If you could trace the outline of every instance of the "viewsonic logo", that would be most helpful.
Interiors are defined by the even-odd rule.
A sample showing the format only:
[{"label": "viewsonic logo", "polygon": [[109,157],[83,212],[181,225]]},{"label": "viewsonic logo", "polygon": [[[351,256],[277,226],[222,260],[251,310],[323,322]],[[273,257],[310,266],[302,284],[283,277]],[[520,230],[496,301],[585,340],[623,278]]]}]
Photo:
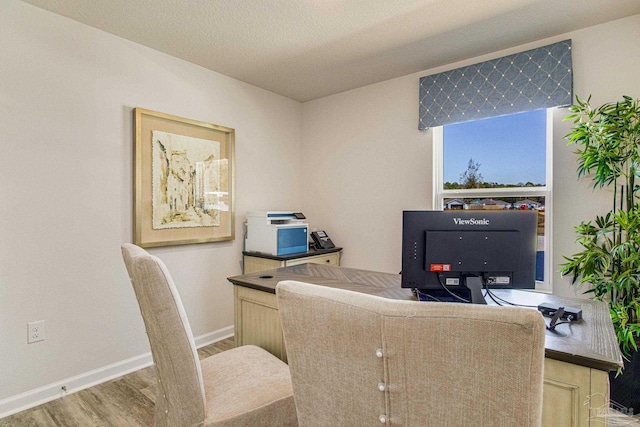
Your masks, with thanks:
[{"label": "viewsonic logo", "polygon": [[482,226],[488,226],[490,221],[489,220],[485,218],[481,219],[472,218],[468,219],[464,219],[457,217],[459,218],[453,218],[454,223],[457,225],[468,225],[477,226],[475,225]]}]

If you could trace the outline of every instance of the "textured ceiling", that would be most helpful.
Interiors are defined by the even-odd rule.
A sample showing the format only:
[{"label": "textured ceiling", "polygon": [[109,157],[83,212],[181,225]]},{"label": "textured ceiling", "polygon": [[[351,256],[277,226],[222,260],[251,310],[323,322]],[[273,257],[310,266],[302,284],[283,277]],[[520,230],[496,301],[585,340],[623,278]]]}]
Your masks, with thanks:
[{"label": "textured ceiling", "polygon": [[640,1],[636,0],[22,0],[28,3],[251,84],[302,102],[549,37],[616,19],[640,13]]}]

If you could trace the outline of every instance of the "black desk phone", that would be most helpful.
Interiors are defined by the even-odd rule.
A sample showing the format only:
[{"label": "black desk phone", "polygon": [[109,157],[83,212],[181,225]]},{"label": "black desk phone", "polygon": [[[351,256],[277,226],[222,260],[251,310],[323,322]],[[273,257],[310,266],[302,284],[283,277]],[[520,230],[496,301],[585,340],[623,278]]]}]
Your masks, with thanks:
[{"label": "black desk phone", "polygon": [[330,249],[335,247],[332,241],[324,231],[315,231],[310,234],[312,238],[315,243],[316,249]]}]

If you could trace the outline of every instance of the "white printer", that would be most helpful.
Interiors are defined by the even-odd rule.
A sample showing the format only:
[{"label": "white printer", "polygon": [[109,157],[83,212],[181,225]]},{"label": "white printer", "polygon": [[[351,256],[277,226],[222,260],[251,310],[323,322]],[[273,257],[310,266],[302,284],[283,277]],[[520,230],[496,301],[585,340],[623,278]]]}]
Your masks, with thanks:
[{"label": "white printer", "polygon": [[308,252],[309,227],[305,222],[306,218],[301,212],[267,211],[249,211],[247,214],[247,232],[245,238],[245,251],[262,253],[276,256],[280,256],[298,253]]}]

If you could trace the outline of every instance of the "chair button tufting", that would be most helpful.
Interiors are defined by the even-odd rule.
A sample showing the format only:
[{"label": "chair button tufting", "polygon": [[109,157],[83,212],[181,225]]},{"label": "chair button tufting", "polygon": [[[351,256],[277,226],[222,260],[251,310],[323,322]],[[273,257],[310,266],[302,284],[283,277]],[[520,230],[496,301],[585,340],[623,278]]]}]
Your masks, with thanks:
[{"label": "chair button tufting", "polygon": [[383,356],[383,350],[381,349],[377,349],[376,351],[376,355],[378,358],[382,358]]},{"label": "chair button tufting", "polygon": [[378,390],[382,392],[383,391],[385,391],[386,387],[385,383],[383,382],[379,382],[378,385]]},{"label": "chair button tufting", "polygon": [[387,420],[387,416],[384,414],[379,416],[379,419],[381,423],[386,424]]}]

